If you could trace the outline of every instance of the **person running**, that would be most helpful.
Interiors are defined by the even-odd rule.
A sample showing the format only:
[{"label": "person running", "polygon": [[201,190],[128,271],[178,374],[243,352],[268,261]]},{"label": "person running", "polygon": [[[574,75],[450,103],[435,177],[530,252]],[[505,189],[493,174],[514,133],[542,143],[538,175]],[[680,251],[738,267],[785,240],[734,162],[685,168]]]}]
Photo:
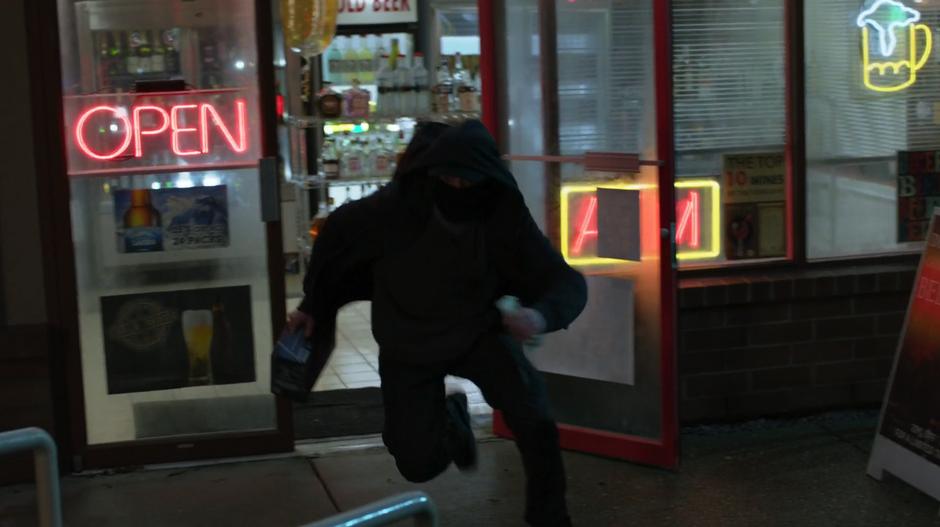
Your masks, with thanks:
[{"label": "person running", "polygon": [[[393,181],[375,194],[337,209],[327,220],[315,244],[304,284],[305,298],[288,320],[290,329],[316,333],[318,320],[326,320],[331,332],[337,306],[354,298],[372,300],[372,330],[379,347],[379,370],[385,413],[383,440],[403,477],[412,482],[429,481],[453,463],[462,470],[475,467],[477,453],[465,393],[445,395],[445,377],[452,374],[474,382],[491,408],[501,411],[515,438],[527,478],[525,521],[538,527],[571,525],[564,496],[566,484],[557,428],[550,411],[544,381],[524,355],[522,344],[538,335],[564,329],[582,312],[588,296],[584,277],[569,266],[536,226],[512,175],[504,165],[494,140],[480,121],[470,120],[454,127],[431,122],[420,125],[402,159]],[[506,296],[518,297],[521,309],[502,312],[495,307],[498,300]]]}]

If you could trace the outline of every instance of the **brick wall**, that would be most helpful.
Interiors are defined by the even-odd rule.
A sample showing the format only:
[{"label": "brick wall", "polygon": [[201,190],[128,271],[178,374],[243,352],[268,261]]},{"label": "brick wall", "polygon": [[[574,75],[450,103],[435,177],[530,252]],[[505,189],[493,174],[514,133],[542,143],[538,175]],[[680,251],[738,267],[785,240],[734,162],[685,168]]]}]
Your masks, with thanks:
[{"label": "brick wall", "polygon": [[882,400],[916,271],[910,265],[892,268],[860,269],[745,279],[683,280],[680,291],[679,345],[678,358],[681,421],[685,423],[747,419],[764,416],[806,413],[836,408],[877,407]]}]

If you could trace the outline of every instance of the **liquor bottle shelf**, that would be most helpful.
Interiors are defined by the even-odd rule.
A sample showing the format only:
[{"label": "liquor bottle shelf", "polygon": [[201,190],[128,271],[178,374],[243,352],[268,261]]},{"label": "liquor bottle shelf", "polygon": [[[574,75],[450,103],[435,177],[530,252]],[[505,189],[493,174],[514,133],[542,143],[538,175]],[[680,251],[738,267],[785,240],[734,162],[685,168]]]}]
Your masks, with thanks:
[{"label": "liquor bottle shelf", "polygon": [[323,176],[317,175],[311,175],[301,179],[292,180],[293,183],[299,186],[311,188],[324,185],[329,186],[347,186],[371,184],[385,184],[392,180],[390,176],[373,176],[351,177],[344,177],[333,179],[329,179]]},{"label": "liquor bottle shelf", "polygon": [[348,117],[328,118],[317,116],[295,116],[289,115],[285,117],[285,123],[294,128],[315,128],[328,125],[344,125],[366,123],[371,125],[390,124],[395,124],[402,121],[429,121],[451,123],[463,121],[469,119],[477,119],[481,116],[479,112],[451,112],[444,114],[438,113],[419,115],[380,116],[376,115],[360,118]]}]

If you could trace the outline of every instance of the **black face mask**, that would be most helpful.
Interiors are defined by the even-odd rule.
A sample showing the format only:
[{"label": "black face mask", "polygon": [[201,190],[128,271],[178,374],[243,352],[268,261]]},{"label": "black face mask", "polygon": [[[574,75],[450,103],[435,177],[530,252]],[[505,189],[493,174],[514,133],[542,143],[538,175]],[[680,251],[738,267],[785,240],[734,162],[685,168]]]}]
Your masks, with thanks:
[{"label": "black face mask", "polygon": [[457,222],[463,222],[475,220],[485,217],[491,208],[497,193],[494,182],[488,181],[466,188],[454,188],[436,177],[431,188],[434,202],[443,216],[450,221]]}]

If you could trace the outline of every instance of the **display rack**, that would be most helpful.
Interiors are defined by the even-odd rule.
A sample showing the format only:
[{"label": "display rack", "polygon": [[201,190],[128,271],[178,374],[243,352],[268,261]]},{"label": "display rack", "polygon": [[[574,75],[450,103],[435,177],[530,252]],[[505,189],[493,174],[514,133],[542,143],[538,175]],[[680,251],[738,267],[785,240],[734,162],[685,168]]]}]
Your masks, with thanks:
[{"label": "display rack", "polygon": [[[336,208],[349,201],[363,198],[378,190],[391,180],[391,176],[367,176],[327,178],[320,171],[318,166],[309,166],[305,149],[294,148],[291,157],[293,179],[289,180],[293,188],[296,205],[295,219],[301,272],[305,271],[312,249],[315,231]],[[328,118],[317,116],[284,116],[284,124],[291,130],[292,142],[299,145],[308,144],[302,138],[313,133],[313,143],[318,152],[327,138],[331,135],[331,128],[359,126],[348,130],[353,136],[385,127],[384,131],[400,133],[396,161],[410,138],[414,127],[421,122],[438,122],[452,124],[479,117],[478,112],[451,112],[444,114],[431,114],[416,116],[391,116],[375,115],[365,118],[342,117]],[[308,156],[314,159],[318,156]]]}]

